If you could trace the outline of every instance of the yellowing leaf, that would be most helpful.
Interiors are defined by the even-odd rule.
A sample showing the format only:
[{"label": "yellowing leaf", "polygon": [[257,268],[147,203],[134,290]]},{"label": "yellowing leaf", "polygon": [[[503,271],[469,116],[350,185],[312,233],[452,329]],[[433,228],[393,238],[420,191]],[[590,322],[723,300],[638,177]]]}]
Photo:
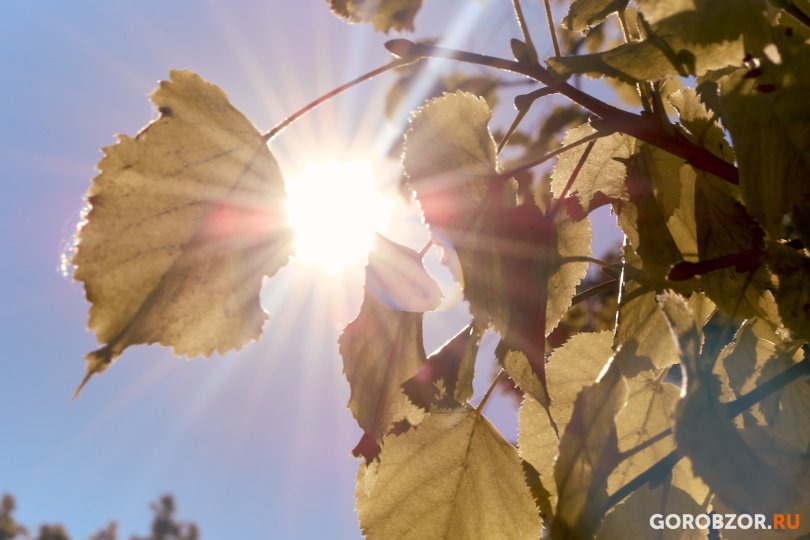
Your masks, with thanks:
[{"label": "yellowing leaf", "polygon": [[568,14],[562,23],[570,30],[582,32],[587,30],[603,21],[607,16],[616,11],[623,9],[627,6],[628,0],[574,0],[571,4]]},{"label": "yellowing leaf", "polygon": [[[619,308],[618,323],[614,343],[617,349],[618,365],[627,376],[629,370],[634,372],[654,368],[663,369],[678,362],[678,354],[675,345],[671,339],[661,339],[662,335],[668,337],[668,328],[666,320],[660,311],[656,299],[656,290],[650,285],[640,283],[634,280],[627,280],[624,285]],[[637,273],[642,271],[640,257],[630,248],[625,248],[625,264]],[[631,367],[631,358],[635,366]]]},{"label": "yellowing leaf", "polygon": [[655,0],[644,0],[637,3],[649,29],[644,40],[623,44],[608,51],[586,55],[557,57],[549,59],[549,63],[561,76],[573,73],[615,77],[627,82],[650,81],[676,76],[698,75],[730,65],[742,66],[746,54],[752,51],[759,52],[768,42],[768,26],[764,14],[765,6],[763,0],[677,0],[662,2]]},{"label": "yellowing leaf", "polygon": [[494,142],[488,128],[491,111],[484,100],[462,91],[431,100],[416,112],[406,135],[403,162],[409,185],[413,189],[436,239],[455,248],[460,261],[464,294],[476,319],[484,323],[492,322],[509,347],[523,352],[540,380],[544,381],[545,337],[558,322],[569,306],[578,284],[586,272],[587,263],[575,259],[590,255],[590,227],[586,220],[574,221],[564,205],[557,211],[542,212],[529,195],[519,206],[511,183],[497,178],[498,167]]},{"label": "yellowing leaf", "polygon": [[[351,387],[349,406],[358,423],[374,441],[379,442],[395,422],[405,419],[415,426],[421,419],[421,411],[410,402],[400,386],[416,374],[426,360],[422,338],[422,313],[402,311],[388,301],[391,296],[388,290],[377,288],[382,282],[373,277],[390,272],[384,269],[402,265],[411,269],[418,275],[409,277],[419,282],[432,282],[422,266],[417,252],[385,240],[377,243],[377,247],[369,256],[364,300],[358,315],[345,329],[339,339],[340,352],[344,363],[344,371]],[[438,286],[434,292],[438,301]]]},{"label": "yellowing leaf", "polygon": [[[661,434],[672,428],[674,424],[674,408],[679,398],[680,390],[677,386],[663,381],[667,369],[644,371],[626,380],[628,387],[628,397],[627,404],[617,415],[616,422],[618,443],[620,452],[626,452],[644,445],[649,445],[643,450],[634,454],[620,464],[610,478],[611,491],[622,486],[672,451],[675,445],[671,435],[661,438]],[[653,438],[661,439],[654,443],[649,443]]]},{"label": "yellowing leaf", "polygon": [[558,496],[557,510],[551,528],[552,538],[590,538],[595,532],[606,509],[608,476],[619,461],[615,417],[624,405],[627,397],[627,386],[615,365],[611,365],[598,382],[580,392],[576,399],[572,415],[560,442],[559,453],[554,470]]},{"label": "yellowing leaf", "polygon": [[[575,402],[580,391],[594,382],[611,355],[611,331],[595,333],[581,333],[574,336],[551,354],[547,368],[548,392],[551,400],[550,413],[556,424],[560,434],[564,433],[571,417]],[[559,439],[549,422],[547,413],[537,400],[527,396],[522,405],[519,414],[519,454],[536,469],[552,497],[552,503],[556,502],[556,486],[551,480],[554,474],[554,461],[558,451]],[[527,370],[516,372],[506,367],[511,377],[531,396],[541,390],[537,382],[532,383],[533,373]],[[508,359],[503,365],[510,366]]]},{"label": "yellowing leaf", "polygon": [[284,186],[281,173],[263,138],[241,113],[230,105],[224,92],[189,71],[173,71],[153,94],[151,99],[162,115],[133,138],[121,134],[116,145],[106,148],[97,176],[87,194],[90,210],[78,233],[78,249],[73,261],[76,279],[83,282],[91,304],[89,324],[104,347],[87,355],[87,377],[102,371],[129,345],[157,342],[172,347],[177,355],[206,355],[238,348],[258,337],[266,316],[258,303],[262,277],[274,275],[291,254],[290,233],[283,217]]},{"label": "yellowing leaf", "polygon": [[471,409],[464,408],[451,411],[434,411],[417,427],[402,435],[385,437],[379,465],[360,465],[357,484],[357,508],[361,529],[369,540],[406,538],[421,539],[535,539],[540,537],[540,521],[538,512],[526,482],[518,453],[486,419]]},{"label": "yellowing leaf", "polygon": [[422,0],[328,0],[333,12],[348,22],[353,23],[371,23],[376,31],[386,33],[391,30],[399,32],[404,30],[413,31],[413,20],[421,6]]},{"label": "yellowing leaf", "polygon": [[429,101],[414,113],[405,138],[405,149],[403,155],[403,167],[409,179],[408,184],[414,190],[423,212],[425,220],[431,226],[438,226],[451,233],[457,233],[471,224],[473,219],[479,217],[481,206],[492,178],[497,172],[496,145],[488,129],[488,124],[492,114],[485,100],[468,93],[458,91]]},{"label": "yellowing leaf", "polygon": [[[629,199],[625,182],[626,168],[624,161],[633,154],[636,140],[624,134],[616,133],[597,139],[586,161],[570,189],[570,194],[575,194],[583,209],[587,210],[596,193],[602,193],[612,199]],[[580,145],[560,155],[552,173],[552,192],[559,197],[577,165],[587,145]],[[563,144],[570,144],[596,132],[589,124],[585,123],[568,131],[563,140]]]}]

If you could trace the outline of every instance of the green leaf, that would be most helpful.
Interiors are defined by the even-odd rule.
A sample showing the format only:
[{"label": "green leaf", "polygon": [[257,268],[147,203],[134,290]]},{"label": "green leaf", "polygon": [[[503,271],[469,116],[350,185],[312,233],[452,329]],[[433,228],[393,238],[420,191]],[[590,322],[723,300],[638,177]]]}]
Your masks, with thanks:
[{"label": "green leaf", "polygon": [[350,23],[371,23],[376,31],[386,33],[393,29],[397,32],[414,30],[413,21],[422,4],[422,0],[328,0],[333,12]]},{"label": "green leaf", "polygon": [[810,61],[810,49],[797,37],[780,36],[778,40],[779,64],[764,56],[759,59],[760,65],[754,70],[738,69],[720,80],[720,95],[723,123],[727,126],[738,156],[742,197],[749,211],[774,239],[782,238],[785,214],[797,225],[806,244],[810,244],[810,235],[806,226],[810,219],[810,182],[798,180],[810,178],[810,136],[806,127],[810,121],[810,105],[806,98],[810,90],[810,74],[806,67]]},{"label": "green leaf", "polygon": [[[339,339],[340,353],[343,359],[345,373],[351,387],[349,406],[358,423],[374,441],[379,442],[395,422],[405,419],[412,425],[419,424],[423,412],[412,404],[400,386],[417,373],[426,360],[422,337],[422,313],[403,311],[389,301],[393,296],[389,289],[379,287],[380,283],[374,276],[388,275],[396,268],[410,268],[416,275],[408,276],[416,282],[433,282],[422,266],[419,253],[379,237],[375,248],[369,255],[364,299],[359,314],[344,330]],[[434,304],[438,302],[439,291],[435,284]]]},{"label": "green leaf", "polygon": [[116,145],[105,148],[99,172],[87,194],[90,209],[77,235],[78,249],[72,262],[76,267],[74,278],[83,282],[91,306],[89,324],[104,347],[87,355],[87,375],[82,385],[95,373],[101,372],[129,345],[155,342],[172,347],[176,354],[186,356],[205,355],[237,349],[259,336],[266,317],[258,300],[263,276],[273,276],[287,261],[291,253],[291,234],[283,217],[285,190],[281,173],[263,138],[243,115],[230,105],[224,91],[188,71],[171,71],[171,80],[162,82],[151,98],[161,115],[133,138],[121,134]]},{"label": "green leaf", "polygon": [[483,416],[468,408],[451,411],[434,411],[416,428],[402,435],[386,437],[378,464],[361,465],[357,481],[357,509],[362,532],[370,539],[414,538],[481,539],[502,538],[527,539],[540,537],[540,519],[516,451]]},{"label": "green leaf", "polygon": [[623,9],[627,6],[628,0],[574,0],[570,6],[568,14],[563,22],[566,28],[573,31],[584,32],[600,23],[608,16],[612,13]]},{"label": "green leaf", "polygon": [[[624,161],[634,153],[635,139],[620,133],[614,133],[597,139],[586,161],[572,186],[569,194],[575,194],[583,209],[588,210],[595,195],[601,193],[612,199],[629,199],[625,182],[626,168]],[[580,145],[560,155],[552,173],[552,192],[559,197],[577,165],[587,145]],[[563,145],[572,143],[597,132],[589,124],[585,123],[568,131],[563,140]]]},{"label": "green leaf", "polygon": [[682,297],[671,293],[660,296],[660,304],[679,346],[681,358],[686,374],[686,394],[677,407],[676,416],[675,436],[679,451],[691,459],[694,472],[703,479],[719,498],[738,511],[767,513],[787,507],[787,503],[799,497],[799,488],[792,479],[779,470],[769,465],[748,446],[719,403],[719,384],[712,372],[714,359],[702,357],[700,353],[700,330],[692,311]]},{"label": "green leaf", "polygon": [[615,365],[611,365],[597,382],[583,390],[577,396],[571,418],[560,441],[559,452],[554,471],[557,487],[558,503],[551,529],[552,538],[590,538],[595,532],[606,509],[608,477],[619,461],[619,455],[615,419],[627,400],[627,386]]},{"label": "green leaf", "polygon": [[403,384],[403,389],[410,400],[419,407],[428,411],[435,406],[442,408],[453,408],[463,405],[473,396],[473,386],[474,364],[481,336],[481,330],[473,324],[461,331],[430,356],[417,374]]},{"label": "green leaf", "polygon": [[677,0],[665,2],[654,0],[643,0],[638,3],[646,25],[646,38],[642,41],[626,43],[607,51],[593,54],[550,58],[549,63],[560,75],[580,74],[615,77],[626,82],[653,81],[669,77],[697,75],[729,65],[741,66],[747,53],[760,51],[768,43],[769,29],[764,15],[765,5],[762,0]]}]

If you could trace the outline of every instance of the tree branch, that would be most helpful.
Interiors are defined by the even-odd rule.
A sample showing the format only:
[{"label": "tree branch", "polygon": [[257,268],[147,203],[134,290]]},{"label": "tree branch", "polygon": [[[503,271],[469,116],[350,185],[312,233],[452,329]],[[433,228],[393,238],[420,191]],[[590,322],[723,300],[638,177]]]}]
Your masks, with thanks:
[{"label": "tree branch", "polygon": [[552,71],[538,64],[523,63],[469,52],[415,43],[405,39],[397,39],[386,42],[385,46],[393,54],[401,58],[414,60],[425,57],[449,59],[521,74],[540,82],[590,111],[600,118],[593,126],[602,131],[618,131],[634,137],[684,159],[688,163],[699,169],[712,174],[735,185],[739,185],[739,173],[736,167],[701,147],[694,144],[677,132],[669,133],[663,130],[655,118],[647,115],[637,115],[610,105],[571,85]]}]

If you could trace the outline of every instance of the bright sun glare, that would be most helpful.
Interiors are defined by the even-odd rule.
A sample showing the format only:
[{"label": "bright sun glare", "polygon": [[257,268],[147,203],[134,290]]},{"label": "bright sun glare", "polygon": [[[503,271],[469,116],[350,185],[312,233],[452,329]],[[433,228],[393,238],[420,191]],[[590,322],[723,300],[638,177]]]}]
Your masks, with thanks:
[{"label": "bright sun glare", "polygon": [[333,273],[365,258],[373,242],[374,233],[384,228],[392,208],[392,201],[375,189],[371,165],[366,162],[340,162],[333,161],[308,165],[300,174],[287,178],[287,213],[294,232],[296,257],[305,264],[315,266]]}]

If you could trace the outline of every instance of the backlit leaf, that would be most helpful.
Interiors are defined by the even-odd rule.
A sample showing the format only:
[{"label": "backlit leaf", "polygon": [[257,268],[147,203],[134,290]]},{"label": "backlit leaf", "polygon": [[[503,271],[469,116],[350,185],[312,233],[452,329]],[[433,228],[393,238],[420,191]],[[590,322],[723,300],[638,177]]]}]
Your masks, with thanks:
[{"label": "backlit leaf", "polygon": [[554,474],[557,486],[558,503],[551,529],[553,538],[590,538],[599,526],[608,496],[606,480],[620,459],[618,449],[615,418],[627,400],[627,386],[615,365],[611,365],[598,382],[581,391],[577,396],[571,418],[560,441],[559,454],[555,465]]},{"label": "backlit leaf", "polygon": [[491,112],[484,100],[463,92],[456,92],[431,100],[414,114],[406,138],[403,162],[409,185],[414,191],[436,240],[453,245],[460,261],[464,294],[476,319],[486,323],[492,322],[509,347],[524,352],[537,375],[543,380],[545,337],[558,322],[569,306],[578,284],[586,272],[587,263],[572,259],[590,254],[590,227],[586,220],[574,221],[563,204],[557,212],[544,214],[529,195],[518,205],[512,182],[497,178],[498,167],[495,144],[488,128]]},{"label": "backlit leaf", "polygon": [[[422,412],[408,400],[400,385],[416,374],[426,360],[422,337],[422,313],[405,311],[390,302],[392,295],[388,289],[378,287],[383,282],[375,280],[374,276],[389,273],[391,268],[411,268],[416,274],[409,276],[416,282],[433,283],[422,266],[418,252],[379,239],[376,248],[369,255],[364,299],[359,314],[344,330],[339,339],[340,353],[343,359],[345,373],[351,387],[349,406],[358,423],[374,441],[379,442],[394,423],[404,419],[414,426],[421,420]],[[435,284],[434,300],[438,302],[438,288]]]},{"label": "backlit leaf", "polygon": [[719,384],[712,372],[713,359],[703,358],[700,352],[700,331],[690,308],[680,296],[671,293],[660,297],[661,306],[679,346],[680,355],[686,374],[686,394],[677,407],[675,433],[679,451],[691,459],[694,472],[727,504],[742,512],[776,512],[798,496],[799,490],[793,480],[761,459],[746,443],[719,403]]},{"label": "backlit leaf", "polygon": [[[570,340],[552,352],[547,367],[548,391],[551,399],[550,412],[556,424],[560,434],[564,433],[570,419],[577,397],[581,390],[593,383],[612,354],[611,346],[612,336],[610,331],[595,333],[583,333],[572,336]],[[549,422],[547,413],[536,399],[527,396],[522,405],[519,414],[519,442],[518,446],[521,457],[530,463],[538,472],[546,487],[552,496],[552,503],[556,502],[556,485],[551,480],[554,474],[554,461],[558,451],[559,439]],[[539,385],[521,381],[531,378],[533,374],[529,370],[513,378],[526,391]],[[514,372],[509,371],[511,377]]]},{"label": "backlit leaf", "polygon": [[328,0],[333,12],[348,22],[353,23],[371,23],[376,31],[386,33],[391,30],[398,31],[414,31],[413,21],[422,4],[422,0]]},{"label": "backlit leaf", "polygon": [[774,293],[776,302],[778,306],[779,316],[794,338],[801,338],[810,341],[810,278],[810,258],[805,253],[790,248],[782,244],[772,244],[767,247],[766,256],[767,266],[772,270],[778,281],[778,287]]},{"label": "backlit leaf", "polygon": [[549,59],[549,63],[560,75],[579,74],[614,77],[627,82],[650,81],[677,76],[700,75],[711,69],[718,69],[730,65],[741,66],[748,52],[759,52],[768,43],[769,31],[764,15],[765,5],[762,0],[678,0],[663,2],[655,0],[643,0],[637,3],[650,31],[644,40],[623,44],[608,51],[585,55],[556,57]]},{"label": "backlit leaf", "polygon": [[83,282],[91,304],[89,324],[104,347],[87,355],[87,377],[104,370],[127,346],[142,343],[159,343],[172,347],[176,354],[188,356],[203,355],[237,349],[259,336],[266,316],[259,305],[259,292],[263,276],[273,276],[291,255],[290,233],[283,217],[284,184],[278,165],[260,134],[241,113],[230,105],[224,92],[189,71],[172,71],[170,81],[163,81],[150,98],[162,115],[133,138],[121,134],[117,144],[107,148],[87,197],[90,209],[78,234],[78,249],[73,261],[76,279]]},{"label": "backlit leaf", "polygon": [[402,538],[427,539],[535,539],[540,537],[540,519],[516,451],[483,416],[468,408],[449,411],[434,410],[418,427],[402,435],[386,437],[378,464],[360,466],[357,482],[357,510],[362,531],[370,540]]},{"label": "backlit leaf", "polygon": [[607,16],[614,12],[625,8],[629,0],[574,0],[570,6],[568,14],[562,23],[570,30],[582,32],[587,30],[603,21]]},{"label": "backlit leaf", "polygon": [[[635,141],[632,137],[618,133],[613,134],[597,139],[585,163],[572,186],[569,194],[575,194],[583,209],[588,209],[592,200],[597,193],[602,193],[612,199],[628,199],[628,194],[625,182],[626,168],[624,161],[633,154]],[[578,163],[587,145],[580,145],[560,155],[552,173],[552,192],[559,197]],[[596,132],[589,124],[585,123],[568,131],[563,140],[563,145],[572,143]]]},{"label": "backlit leaf", "polygon": [[656,487],[642,486],[607,514],[596,536],[597,540],[613,540],[621,538],[641,538],[654,537],[660,540],[696,540],[708,538],[708,529],[670,529],[662,526],[662,530],[651,530],[650,520],[653,515],[662,514],[664,518],[671,514],[695,516],[706,512],[696,501],[680,488],[666,484],[660,484]]}]

